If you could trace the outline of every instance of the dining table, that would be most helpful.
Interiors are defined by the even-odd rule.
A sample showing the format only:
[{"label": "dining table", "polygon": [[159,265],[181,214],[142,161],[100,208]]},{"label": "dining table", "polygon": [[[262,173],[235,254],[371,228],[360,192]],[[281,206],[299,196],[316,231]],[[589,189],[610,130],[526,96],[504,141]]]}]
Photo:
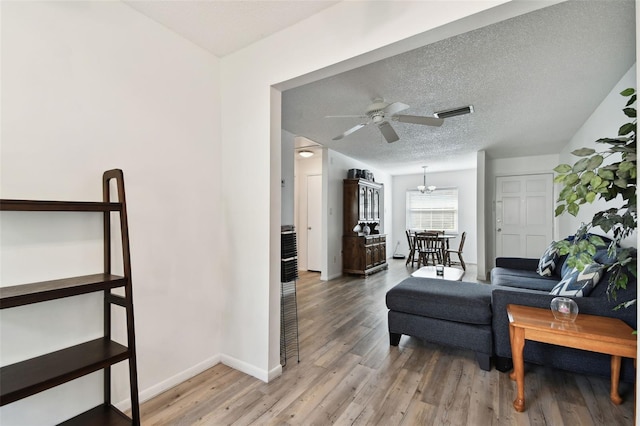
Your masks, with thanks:
[{"label": "dining table", "polygon": [[[450,247],[450,240],[453,238],[457,238],[457,235],[451,234],[443,234],[438,231],[437,238],[440,246],[442,262],[444,265],[447,251]],[[415,246],[415,239],[417,234],[432,233],[436,231],[424,230],[426,231],[412,231],[410,234],[412,241],[411,243],[414,248]]]}]

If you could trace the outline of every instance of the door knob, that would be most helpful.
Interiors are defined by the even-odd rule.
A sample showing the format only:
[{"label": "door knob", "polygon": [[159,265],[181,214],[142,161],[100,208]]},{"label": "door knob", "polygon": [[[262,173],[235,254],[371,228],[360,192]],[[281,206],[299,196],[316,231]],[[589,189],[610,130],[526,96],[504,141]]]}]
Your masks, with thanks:
[{"label": "door knob", "polygon": [[308,230],[311,230],[313,228],[309,227],[308,226]]},{"label": "door knob", "polygon": [[497,232],[501,232],[501,230],[503,229],[499,228],[498,227]]}]

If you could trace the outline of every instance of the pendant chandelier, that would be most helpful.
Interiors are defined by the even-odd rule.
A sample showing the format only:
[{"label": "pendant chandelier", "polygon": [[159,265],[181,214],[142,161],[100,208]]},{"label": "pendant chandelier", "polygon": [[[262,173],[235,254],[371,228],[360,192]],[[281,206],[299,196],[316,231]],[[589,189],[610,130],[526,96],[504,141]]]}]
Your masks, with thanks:
[{"label": "pendant chandelier", "polygon": [[424,194],[425,193],[430,193],[436,190],[436,186],[432,185],[428,186],[426,184],[426,170],[427,166],[422,166],[424,171],[423,174],[423,184],[417,187],[418,191]]}]

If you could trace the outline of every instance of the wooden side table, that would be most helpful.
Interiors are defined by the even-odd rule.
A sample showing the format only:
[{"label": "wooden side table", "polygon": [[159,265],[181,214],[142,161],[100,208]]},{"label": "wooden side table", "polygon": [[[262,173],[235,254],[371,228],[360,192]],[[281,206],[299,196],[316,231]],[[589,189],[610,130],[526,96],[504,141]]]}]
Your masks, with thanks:
[{"label": "wooden side table", "polygon": [[550,309],[545,309],[516,305],[507,305],[507,311],[509,319],[509,329],[514,369],[510,375],[511,380],[515,380],[517,385],[517,396],[513,403],[514,408],[519,412],[525,411],[524,382],[524,362],[523,351],[526,340],[535,341],[607,354],[611,355],[611,382],[610,399],[615,404],[620,404],[622,400],[618,392],[621,357],[626,357],[636,359],[637,349],[637,337],[633,334],[633,329],[619,319],[583,314],[579,314],[574,322],[565,322],[556,320]]}]

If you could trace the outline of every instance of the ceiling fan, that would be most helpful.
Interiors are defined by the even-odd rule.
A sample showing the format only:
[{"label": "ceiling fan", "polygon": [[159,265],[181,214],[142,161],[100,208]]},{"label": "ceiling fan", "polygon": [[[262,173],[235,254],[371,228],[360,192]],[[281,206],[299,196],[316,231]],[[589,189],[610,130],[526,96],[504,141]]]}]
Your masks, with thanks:
[{"label": "ceiling fan", "polygon": [[441,126],[444,121],[442,118],[437,118],[424,116],[402,115],[398,113],[409,108],[409,106],[400,102],[387,103],[383,99],[377,98],[366,109],[365,115],[328,116],[325,118],[362,118],[368,120],[349,129],[340,135],[333,138],[333,140],[339,140],[364,127],[369,124],[375,124],[378,128],[388,143],[398,141],[399,137],[389,122],[390,120],[408,123],[432,126]]}]

